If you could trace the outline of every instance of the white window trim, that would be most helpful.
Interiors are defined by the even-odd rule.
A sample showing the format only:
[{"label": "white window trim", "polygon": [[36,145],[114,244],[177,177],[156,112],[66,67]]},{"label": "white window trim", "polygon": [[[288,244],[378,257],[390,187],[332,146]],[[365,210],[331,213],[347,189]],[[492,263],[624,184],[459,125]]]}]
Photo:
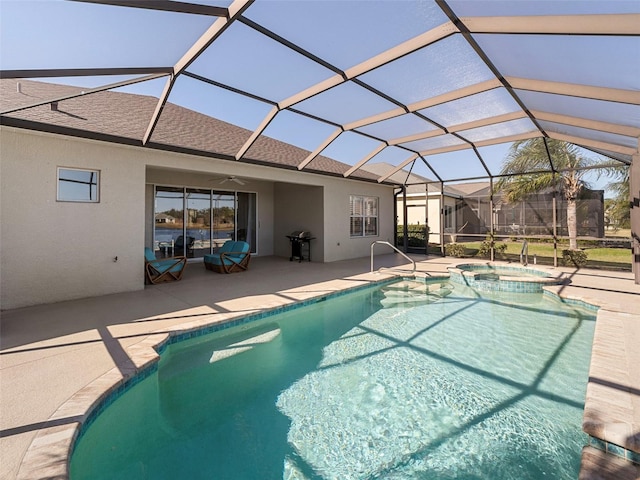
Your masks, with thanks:
[{"label": "white window trim", "polygon": [[[349,201],[350,209],[351,211],[352,198],[361,198],[363,205],[363,211],[361,215],[355,215],[350,212],[350,224],[349,228],[350,232],[350,238],[378,237],[379,235],[380,222],[379,221],[379,213],[375,215],[365,215],[364,205],[366,201],[371,199],[375,200],[376,212],[379,212],[379,201],[379,197],[368,195],[359,195],[351,194],[349,197]],[[358,218],[362,219],[362,234],[354,234],[351,230],[351,219]],[[365,224],[366,226],[366,218],[376,218],[376,232],[373,234],[367,234]]]},{"label": "white window trim", "polygon": [[454,210],[453,206],[449,205],[445,205],[444,210],[444,228],[447,229],[452,229],[454,224],[453,219]]}]

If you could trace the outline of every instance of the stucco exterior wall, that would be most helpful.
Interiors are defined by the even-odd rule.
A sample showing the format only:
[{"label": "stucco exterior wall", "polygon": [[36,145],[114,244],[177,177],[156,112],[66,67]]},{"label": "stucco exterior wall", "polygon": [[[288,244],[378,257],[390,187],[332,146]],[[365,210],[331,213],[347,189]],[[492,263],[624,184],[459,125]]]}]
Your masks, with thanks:
[{"label": "stucco exterior wall", "polygon": [[[142,289],[144,282],[142,248],[150,244],[153,221],[153,184],[224,189],[213,180],[229,174],[250,179],[246,186],[233,186],[229,189],[257,193],[258,235],[258,254],[289,256],[290,250],[285,235],[296,229],[308,228],[317,238],[313,246],[313,260],[326,262],[368,256],[371,242],[375,240],[393,240],[393,189],[387,186],[313,174],[121,145],[0,126],[1,151],[0,156],[0,308],[5,309]],[[57,202],[57,170],[59,166],[100,170],[100,203]],[[377,237],[349,238],[349,198],[351,194],[379,197],[379,233]]]},{"label": "stucco exterior wall", "polygon": [[[393,245],[395,223],[394,218],[394,200],[393,191],[391,187],[348,180],[339,180],[325,188],[324,207],[324,260],[328,262],[369,256],[371,243],[378,240],[387,241]],[[357,237],[350,237],[350,195],[378,196],[379,204],[378,223],[379,231],[377,236]],[[375,254],[387,253],[391,251],[388,247],[380,246],[375,249]]]},{"label": "stucco exterior wall", "polygon": [[[1,228],[0,299],[1,308],[5,309],[139,289],[143,288],[142,277],[143,262],[140,251],[144,238],[144,198],[145,156],[130,147],[114,147],[103,143],[19,130],[2,127],[0,133]],[[93,169],[100,170],[100,203],[57,202],[57,166]]]},{"label": "stucco exterior wall", "polygon": [[275,246],[274,255],[284,257],[291,257],[291,246],[286,236],[295,231],[303,230],[311,232],[315,240],[311,240],[311,257],[313,261],[324,262],[324,245],[322,241],[324,235],[323,188],[280,183],[275,183],[274,220],[274,240]]}]

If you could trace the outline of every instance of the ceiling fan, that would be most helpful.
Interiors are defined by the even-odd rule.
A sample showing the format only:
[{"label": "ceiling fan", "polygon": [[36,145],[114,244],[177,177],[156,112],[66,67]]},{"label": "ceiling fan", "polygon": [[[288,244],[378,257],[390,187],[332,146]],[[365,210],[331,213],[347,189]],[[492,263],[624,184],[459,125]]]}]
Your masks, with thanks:
[{"label": "ceiling fan", "polygon": [[241,179],[233,175],[221,178],[214,178],[210,180],[213,181],[218,181],[219,184],[223,184],[229,182],[234,182],[242,186],[247,185],[245,184],[249,182],[247,180]]}]

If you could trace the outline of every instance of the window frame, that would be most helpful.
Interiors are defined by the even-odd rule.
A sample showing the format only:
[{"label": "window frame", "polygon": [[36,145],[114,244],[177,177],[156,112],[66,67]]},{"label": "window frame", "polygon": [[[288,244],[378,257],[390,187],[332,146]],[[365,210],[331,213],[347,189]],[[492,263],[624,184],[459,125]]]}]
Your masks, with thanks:
[{"label": "window frame", "polygon": [[[350,238],[354,238],[379,237],[379,197],[375,196],[350,194],[349,198],[350,222],[349,220]],[[375,214],[367,214],[366,203],[373,200],[375,202],[374,207]],[[375,219],[375,233],[367,233],[367,225],[371,224],[367,221],[371,219]],[[359,199],[361,203],[361,214],[354,213],[353,208],[354,202]],[[360,219],[360,233],[354,233],[354,219]]]},{"label": "window frame", "polygon": [[[100,193],[101,171],[96,169],[72,167],[58,166],[56,170],[56,202],[85,203],[100,203]],[[95,174],[95,180],[86,182],[90,187],[95,185],[95,199],[91,199],[89,194],[89,199],[81,198],[77,199],[71,198],[63,198],[63,195],[61,187],[61,182],[66,181],[72,181],[67,179],[61,178],[61,173],[64,171],[71,171]]]},{"label": "window frame", "polygon": [[443,212],[444,222],[444,229],[452,229],[453,227],[453,214],[454,210],[453,206],[449,205],[445,205],[444,208]]}]

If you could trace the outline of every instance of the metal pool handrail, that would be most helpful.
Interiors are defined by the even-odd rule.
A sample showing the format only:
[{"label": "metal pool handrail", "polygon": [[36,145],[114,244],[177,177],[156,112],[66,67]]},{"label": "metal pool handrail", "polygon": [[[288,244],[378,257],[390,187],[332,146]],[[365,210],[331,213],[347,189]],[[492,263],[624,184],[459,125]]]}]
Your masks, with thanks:
[{"label": "metal pool handrail", "polygon": [[[411,273],[415,273],[416,269],[416,262],[401,251],[393,245],[386,241],[375,241],[371,243],[370,251],[370,255],[371,273],[375,272],[374,271],[374,256],[373,258],[374,246],[377,244],[384,244],[390,247],[398,253],[400,254],[408,260],[413,264],[413,268]],[[402,269],[397,269],[400,271],[407,271]]]}]

